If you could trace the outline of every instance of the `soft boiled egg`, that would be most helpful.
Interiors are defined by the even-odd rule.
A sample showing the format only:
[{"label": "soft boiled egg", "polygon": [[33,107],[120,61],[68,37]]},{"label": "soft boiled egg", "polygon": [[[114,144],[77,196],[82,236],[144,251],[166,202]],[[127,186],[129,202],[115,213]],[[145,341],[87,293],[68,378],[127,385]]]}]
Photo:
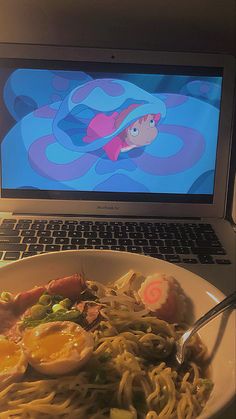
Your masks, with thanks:
[{"label": "soft boiled egg", "polygon": [[87,362],[93,351],[94,343],[92,334],[86,331],[80,326],[75,323],[68,321],[57,321],[41,324],[34,328],[26,330],[23,336],[23,348],[29,363],[33,368],[41,373],[48,375],[63,375],[79,368]]},{"label": "soft boiled egg", "polygon": [[1,389],[11,383],[19,380],[25,372],[28,364],[26,358],[22,349],[20,345],[8,339],[4,336],[0,336],[0,389]]}]

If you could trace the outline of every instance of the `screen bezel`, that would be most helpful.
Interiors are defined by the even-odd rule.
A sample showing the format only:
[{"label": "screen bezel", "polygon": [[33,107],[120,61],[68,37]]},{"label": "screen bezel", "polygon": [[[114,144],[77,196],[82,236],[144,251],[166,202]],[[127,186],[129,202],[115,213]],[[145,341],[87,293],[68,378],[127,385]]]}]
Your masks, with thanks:
[{"label": "screen bezel", "polygon": [[174,197],[170,206],[171,197],[165,200],[161,199],[155,203],[144,194],[140,194],[140,202],[137,196],[133,205],[132,199],[119,197],[119,201],[114,199],[112,195],[108,198],[104,194],[96,193],[97,199],[91,200],[89,194],[81,194],[77,199],[62,199],[60,192],[49,193],[50,199],[31,199],[25,194],[24,198],[7,198],[1,193],[0,211],[53,214],[57,213],[68,214],[104,214],[126,216],[132,215],[141,216],[206,216],[215,216],[220,217],[224,215],[231,141],[231,127],[233,104],[234,72],[234,58],[229,56],[210,54],[197,54],[161,52],[99,49],[15,44],[0,44],[0,58],[7,58],[12,61],[22,59],[27,60],[39,60],[85,62],[94,62],[154,65],[162,65],[204,67],[217,67],[223,69],[223,77],[221,111],[219,125],[219,138],[218,142],[214,194],[213,199],[201,203],[196,199],[190,203],[184,197]]}]

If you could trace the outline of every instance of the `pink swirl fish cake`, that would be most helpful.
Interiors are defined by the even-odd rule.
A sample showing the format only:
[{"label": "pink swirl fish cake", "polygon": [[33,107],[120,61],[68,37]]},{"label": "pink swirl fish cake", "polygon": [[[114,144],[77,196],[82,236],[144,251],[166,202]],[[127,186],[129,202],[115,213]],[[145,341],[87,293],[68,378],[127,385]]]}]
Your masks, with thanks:
[{"label": "pink swirl fish cake", "polygon": [[178,323],[184,320],[186,309],[186,298],[180,286],[176,280],[171,276],[159,273],[157,273],[147,277],[139,289],[138,293],[144,305],[159,318],[163,320],[167,321],[171,323]]}]

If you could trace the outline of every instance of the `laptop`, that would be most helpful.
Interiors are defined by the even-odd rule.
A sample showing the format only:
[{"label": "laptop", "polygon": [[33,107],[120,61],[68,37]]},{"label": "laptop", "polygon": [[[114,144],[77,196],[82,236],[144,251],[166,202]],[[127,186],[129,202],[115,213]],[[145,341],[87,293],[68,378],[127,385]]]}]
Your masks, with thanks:
[{"label": "laptop", "polygon": [[0,256],[2,265],[43,252],[76,249],[107,249],[141,253],[177,264],[207,279],[227,294],[235,288],[235,235],[232,224],[225,218],[231,155],[235,68],[235,58],[223,55],[100,49],[21,44],[0,44],[0,137],[1,147]]}]

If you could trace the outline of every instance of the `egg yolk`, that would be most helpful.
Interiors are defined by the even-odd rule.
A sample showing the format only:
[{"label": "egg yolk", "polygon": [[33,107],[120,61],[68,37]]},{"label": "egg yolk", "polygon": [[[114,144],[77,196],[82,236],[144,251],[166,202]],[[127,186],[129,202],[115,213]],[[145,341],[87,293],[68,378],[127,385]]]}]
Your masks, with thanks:
[{"label": "egg yolk", "polygon": [[72,349],[76,350],[80,352],[84,345],[84,336],[81,334],[71,334],[70,332],[63,330],[47,330],[49,331],[37,336],[37,338],[32,340],[32,335],[28,335],[28,340],[26,336],[24,344],[30,349],[32,358],[41,362],[52,361],[67,355]]},{"label": "egg yolk", "polygon": [[21,351],[19,347],[13,342],[6,339],[0,339],[0,373],[5,373],[13,368],[19,363],[21,356]]}]

